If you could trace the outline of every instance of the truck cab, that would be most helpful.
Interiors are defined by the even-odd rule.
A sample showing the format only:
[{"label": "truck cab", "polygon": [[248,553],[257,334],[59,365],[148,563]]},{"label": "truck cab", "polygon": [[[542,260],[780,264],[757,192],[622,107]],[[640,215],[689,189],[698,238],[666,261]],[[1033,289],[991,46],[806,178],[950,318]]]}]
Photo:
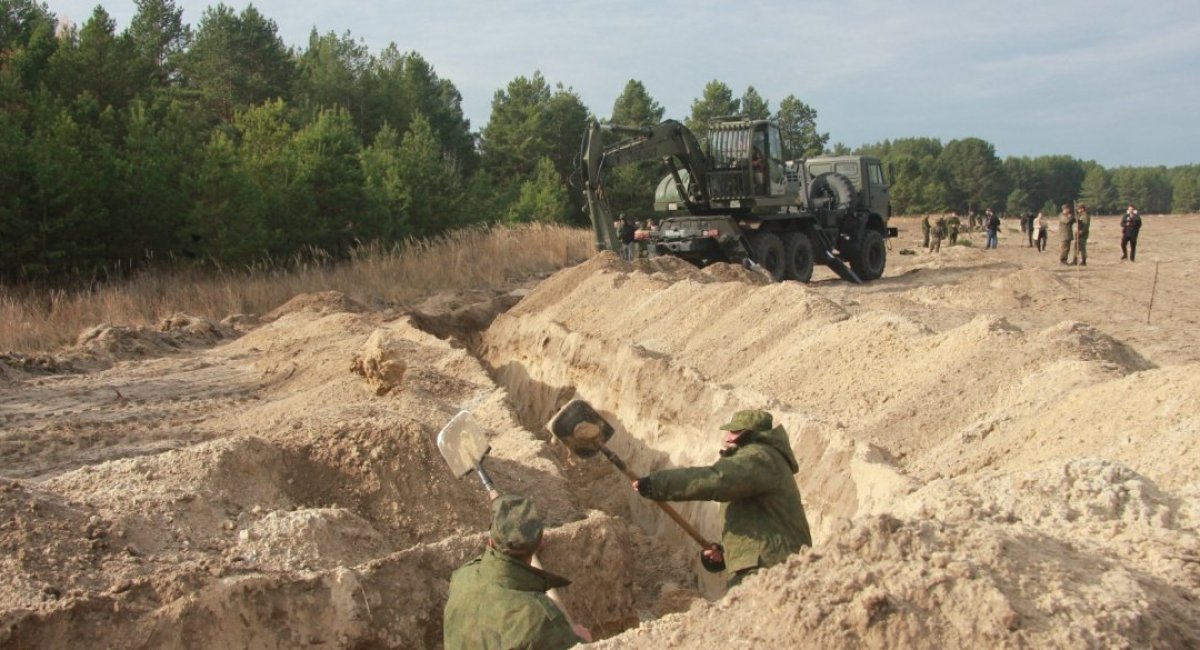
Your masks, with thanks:
[{"label": "truck cab", "polygon": [[848,156],[828,156],[812,158],[805,161],[804,166],[809,178],[815,178],[821,174],[835,173],[845,177],[850,183],[854,191],[853,207],[857,210],[869,212],[885,220],[890,217],[890,201],[889,186],[881,161],[875,157],[846,155]]}]

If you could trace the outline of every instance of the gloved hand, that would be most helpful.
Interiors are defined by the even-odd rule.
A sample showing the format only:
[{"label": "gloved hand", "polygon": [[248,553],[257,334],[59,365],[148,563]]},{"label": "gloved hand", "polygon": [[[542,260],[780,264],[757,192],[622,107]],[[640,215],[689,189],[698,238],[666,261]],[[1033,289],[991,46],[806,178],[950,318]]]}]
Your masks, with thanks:
[{"label": "gloved hand", "polygon": [[649,476],[632,481],[633,488],[643,497],[649,497],[651,490],[651,481]]},{"label": "gloved hand", "polygon": [[726,567],[724,556],[724,549],[720,544],[714,543],[701,552],[701,561],[704,568],[711,573],[718,573],[724,571]]}]

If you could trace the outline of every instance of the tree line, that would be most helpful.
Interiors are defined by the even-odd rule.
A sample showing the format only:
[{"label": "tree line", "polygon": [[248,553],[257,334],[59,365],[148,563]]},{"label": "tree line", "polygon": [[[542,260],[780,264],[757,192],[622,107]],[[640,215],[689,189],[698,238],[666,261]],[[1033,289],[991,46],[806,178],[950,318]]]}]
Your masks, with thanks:
[{"label": "tree line", "polygon": [[[574,165],[590,110],[570,87],[548,83],[540,73],[515,78],[493,95],[488,122],[476,131],[463,115],[460,92],[420,55],[392,45],[374,53],[349,35],[313,31],[303,48],[285,46],[273,21],[251,6],[239,11],[221,3],[206,9],[193,29],[173,0],[138,0],[131,24],[122,32],[101,6],[79,27],[61,25],[45,4],[31,0],[0,1],[0,279],[58,281],[156,262],[243,265],[318,249],[338,258],[365,242],[389,244],[478,223],[541,221],[585,223]],[[1147,212],[1198,209],[1197,168],[1105,168],[1066,156],[997,159],[991,144],[972,138],[943,143],[935,139],[915,138],[882,142],[859,150],[882,157],[895,170],[894,205],[899,214],[990,206],[1015,211],[1081,198],[1104,212],[1131,201]],[[705,86],[685,122],[701,135],[712,117],[738,114],[778,120],[789,157],[849,151],[816,129],[817,112],[791,94],[774,109],[751,85],[740,97],[716,79]],[[660,170],[649,164],[614,170],[609,199],[647,217]],[[606,119],[631,126],[658,123],[665,113],[640,81],[629,80]]]}]

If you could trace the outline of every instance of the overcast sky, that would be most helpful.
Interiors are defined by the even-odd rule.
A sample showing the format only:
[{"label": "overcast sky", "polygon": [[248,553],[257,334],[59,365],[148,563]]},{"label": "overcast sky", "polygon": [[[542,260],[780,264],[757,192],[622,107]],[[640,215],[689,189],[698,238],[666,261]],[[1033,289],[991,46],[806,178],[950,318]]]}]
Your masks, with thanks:
[{"label": "overcast sky", "polygon": [[[639,79],[671,118],[684,119],[707,82],[720,79],[738,96],[752,84],[773,108],[790,93],[818,111],[817,128],[851,147],[900,137],[934,137],[944,141],[973,136],[992,142],[999,157],[1065,154],[1111,166],[1200,164],[1200,0],[981,0],[888,2],[860,0],[815,3],[802,0],[640,0],[508,1],[259,0],[254,6],[276,22],[287,45],[304,46],[311,28],[350,34],[377,52],[393,41],[404,51],[417,51],[458,88],[474,131],[486,125],[494,93],[513,79],[540,70],[548,82],[573,88],[593,113],[605,117],[628,79]],[[47,0],[51,10],[80,24],[97,4],[94,0]],[[134,14],[134,0],[102,0],[102,4],[123,30]],[[210,0],[176,0],[187,23],[196,28]],[[239,11],[246,4],[227,2]]]}]

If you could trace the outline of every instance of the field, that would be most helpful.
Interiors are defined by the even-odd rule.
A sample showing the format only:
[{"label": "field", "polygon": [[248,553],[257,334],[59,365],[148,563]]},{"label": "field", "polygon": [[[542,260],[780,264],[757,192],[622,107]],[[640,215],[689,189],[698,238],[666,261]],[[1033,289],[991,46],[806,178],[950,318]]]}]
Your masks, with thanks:
[{"label": "field", "polygon": [[[1059,265],[1056,249],[1039,254],[1006,222],[998,250],[983,251],[981,234],[935,255],[920,249],[918,220],[901,218],[884,279],[855,287],[820,269],[811,284],[769,284],[758,274],[722,264],[702,270],[663,257],[626,263],[607,253],[577,263],[588,237],[556,249],[562,270],[480,275],[463,271],[464,281],[389,294],[387,271],[327,284],[256,285],[261,299],[128,308],[129,327],[98,311],[74,341],[46,347],[63,336],[44,332],[0,359],[0,641],[3,647],[321,647],[439,647],[448,574],[482,549],[488,519],[486,497],[474,477],[453,478],[435,447],[434,435],[458,410],[469,407],[491,436],[488,466],[501,490],[531,495],[552,526],[542,558],[549,569],[572,578],[565,604],[610,647],[1191,647],[1200,646],[1200,341],[1200,294],[1194,290],[1200,215],[1147,216],[1136,263],[1121,262],[1116,218],[1095,219],[1086,267]],[[589,400],[618,427],[611,446],[637,471],[713,462],[721,423],[737,408],[767,408],[790,432],[815,545],[724,595],[721,583],[699,568],[695,546],[602,461],[575,459],[543,429],[558,406],[574,396]],[[689,503],[680,510],[710,538],[719,535],[716,503]],[[451,268],[513,255],[473,240]],[[436,276],[450,254],[443,251],[412,277]],[[34,305],[20,323],[50,318]]]}]

